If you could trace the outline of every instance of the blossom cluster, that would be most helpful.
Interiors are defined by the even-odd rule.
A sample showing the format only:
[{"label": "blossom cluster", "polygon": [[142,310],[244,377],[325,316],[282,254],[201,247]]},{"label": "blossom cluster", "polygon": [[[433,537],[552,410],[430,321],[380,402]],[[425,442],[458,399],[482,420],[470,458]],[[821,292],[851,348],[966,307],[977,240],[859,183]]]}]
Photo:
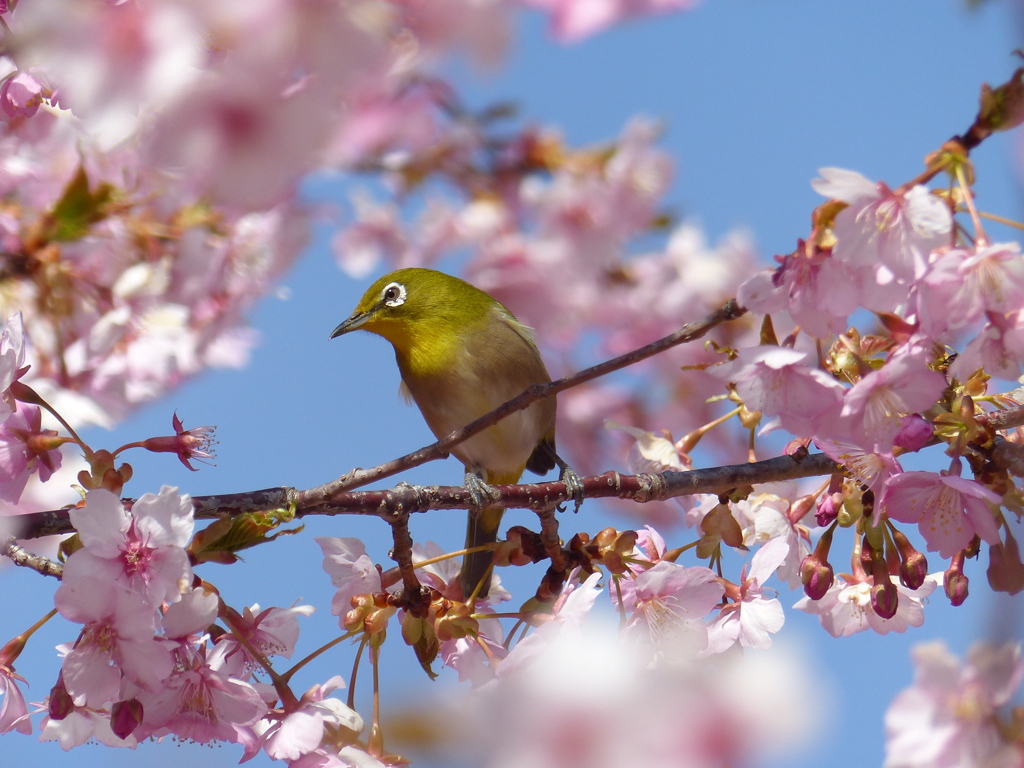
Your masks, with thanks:
[{"label": "blossom cluster", "polygon": [[[345,685],[337,676],[299,696],[259,680],[271,657],[291,658],[299,632],[298,618],[313,613],[312,606],[260,609],[258,604],[239,613],[226,608],[211,585],[195,579],[186,548],[193,536],[193,508],[191,498],[165,486],[158,495],[144,494],[127,509],[115,495],[104,489],[91,490],[71,513],[80,544],[68,558],[54,600],[59,615],[82,628],[76,639],[58,648],[63,658],[58,678],[42,708],[41,739],[59,742],[65,751],[94,739],[108,746],[133,747],[143,740],[168,735],[201,743],[228,742],[242,744],[248,758],[263,750],[272,758],[293,761],[303,756],[321,757],[327,765],[379,765],[354,744],[364,725],[358,714],[329,693]],[[12,666],[24,643],[8,644],[0,653],[0,680],[5,694],[0,719],[0,731],[31,732],[30,714]]]}]

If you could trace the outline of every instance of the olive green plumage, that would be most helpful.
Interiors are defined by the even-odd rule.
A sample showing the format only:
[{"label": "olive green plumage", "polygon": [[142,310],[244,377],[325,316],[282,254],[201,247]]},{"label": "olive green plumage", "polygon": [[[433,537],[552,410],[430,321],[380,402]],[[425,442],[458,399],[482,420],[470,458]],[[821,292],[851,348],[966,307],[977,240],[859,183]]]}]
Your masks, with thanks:
[{"label": "olive green plumage", "polygon": [[[521,323],[498,301],[463,280],[430,269],[406,268],[381,277],[367,290],[350,317],[335,329],[331,338],[360,328],[384,337],[393,345],[405,393],[416,403],[430,429],[439,439],[464,426],[523,392],[531,384],[551,381],[529,329]],[[467,470],[488,484],[517,483],[525,468],[542,475],[555,466],[555,400],[549,397],[513,414],[452,449]],[[467,528],[467,548],[495,542],[503,510],[497,507],[471,511]],[[468,597],[481,581],[492,561],[492,552],[484,551],[466,557],[461,578],[464,595]],[[478,592],[481,597],[488,595],[489,577]]]}]

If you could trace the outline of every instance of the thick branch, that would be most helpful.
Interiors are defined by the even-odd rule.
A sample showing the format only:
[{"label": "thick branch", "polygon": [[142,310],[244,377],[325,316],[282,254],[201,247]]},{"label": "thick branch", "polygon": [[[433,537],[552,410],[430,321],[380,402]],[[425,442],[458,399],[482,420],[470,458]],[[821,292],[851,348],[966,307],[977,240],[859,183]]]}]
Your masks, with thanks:
[{"label": "thick branch", "polygon": [[[469,509],[475,505],[465,486],[417,486],[401,483],[393,489],[339,493],[329,500],[319,501],[314,494],[289,488],[277,488],[243,494],[197,497],[193,499],[197,518],[206,519],[254,511],[253,498],[262,498],[268,501],[267,509],[293,507],[297,517],[312,515],[375,515],[391,521],[393,516],[437,509]],[[659,474],[625,475],[613,472],[583,479],[584,497],[589,498],[622,498],[642,503],[695,494],[722,494],[753,484],[831,474],[842,468],[824,454],[812,454],[801,459],[785,456],[752,463]],[[529,484],[494,486],[496,506],[540,511],[571,500],[571,496],[562,480]],[[19,517],[24,527],[18,538],[25,539],[73,531],[65,510],[58,510]]]},{"label": "thick branch", "polygon": [[747,311],[731,299],[724,305],[701,320],[689,323],[668,336],[637,349],[574,374],[546,384],[535,384],[518,396],[489,413],[431,445],[370,469],[357,469],[336,480],[303,493],[304,501],[314,499],[319,503],[328,502],[338,494],[431,461],[446,458],[453,447],[493,425],[514,412],[525,409],[532,403],[644,360],[677,345],[698,339],[717,326],[742,316]]},{"label": "thick branch", "polygon": [[12,537],[0,544],[0,554],[9,559],[16,565],[29,568],[38,572],[43,575],[50,576],[61,579],[63,571],[63,566],[40,555],[33,554],[16,543]]}]

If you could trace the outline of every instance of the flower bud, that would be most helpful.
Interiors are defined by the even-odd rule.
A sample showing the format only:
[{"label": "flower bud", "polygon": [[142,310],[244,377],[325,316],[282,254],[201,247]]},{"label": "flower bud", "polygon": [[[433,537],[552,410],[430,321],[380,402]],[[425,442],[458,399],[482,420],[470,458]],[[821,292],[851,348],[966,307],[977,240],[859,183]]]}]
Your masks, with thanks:
[{"label": "flower bud", "polygon": [[818,504],[815,518],[818,526],[823,527],[827,526],[836,520],[843,502],[843,498],[840,492],[822,494]]},{"label": "flower bud", "polygon": [[804,591],[811,600],[819,600],[825,595],[834,582],[834,570],[827,560],[821,559],[816,551],[805,557],[801,563],[800,570],[801,581],[804,587]]},{"label": "flower bud", "polygon": [[123,740],[128,738],[136,729],[143,719],[143,705],[135,697],[129,700],[116,702],[111,709],[110,725],[114,735]]},{"label": "flower bud", "polygon": [[[870,571],[873,581],[871,592],[871,600],[872,608],[877,615],[884,619],[892,618],[897,612],[899,596],[897,588],[892,581],[887,562],[877,551],[871,561]],[[865,546],[864,551],[870,550],[869,546]]]},{"label": "flower bud", "polygon": [[944,575],[944,589],[947,596],[953,606],[959,606],[965,601],[968,595],[968,589],[969,579],[962,571],[964,560],[964,550],[955,555]]},{"label": "flower bud", "polygon": [[1005,545],[1001,542],[990,547],[989,551],[990,561],[987,573],[989,584],[996,591],[1006,592],[1011,595],[1019,594],[1024,588],[1024,567],[1022,563],[1017,542],[1007,529]]},{"label": "flower bud", "polygon": [[890,530],[900,557],[899,575],[901,583],[909,589],[914,590],[919,589],[923,584],[928,572],[927,560],[924,554],[914,548],[907,537],[892,525]]},{"label": "flower bud", "polygon": [[928,574],[927,560],[924,554],[916,550],[902,562],[899,569],[899,577],[902,584],[911,590],[916,590],[922,587]]},{"label": "flower bud", "polygon": [[889,619],[896,615],[898,607],[898,591],[886,572],[884,578],[876,581],[871,590],[871,600],[872,608],[877,615],[884,619]]},{"label": "flower bud", "polygon": [[74,706],[72,698],[67,690],[61,674],[56,683],[51,690],[48,703],[48,715],[53,720],[59,721],[64,719],[73,712]]},{"label": "flower bud", "polygon": [[913,414],[902,417],[899,429],[892,444],[908,452],[915,452],[926,446],[933,436],[933,425],[919,414]]}]

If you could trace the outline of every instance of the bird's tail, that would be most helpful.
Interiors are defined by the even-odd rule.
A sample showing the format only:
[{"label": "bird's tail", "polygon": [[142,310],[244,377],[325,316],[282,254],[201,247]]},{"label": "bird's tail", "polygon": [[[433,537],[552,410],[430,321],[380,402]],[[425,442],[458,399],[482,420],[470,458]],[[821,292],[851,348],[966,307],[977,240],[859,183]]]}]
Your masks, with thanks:
[{"label": "bird's tail", "polygon": [[[466,554],[460,576],[461,585],[464,597],[468,598],[482,581],[477,597],[481,598],[488,597],[491,580],[491,568],[495,552],[488,550]],[[504,509],[500,507],[494,507],[470,511],[467,527],[466,549],[495,542]]]}]

